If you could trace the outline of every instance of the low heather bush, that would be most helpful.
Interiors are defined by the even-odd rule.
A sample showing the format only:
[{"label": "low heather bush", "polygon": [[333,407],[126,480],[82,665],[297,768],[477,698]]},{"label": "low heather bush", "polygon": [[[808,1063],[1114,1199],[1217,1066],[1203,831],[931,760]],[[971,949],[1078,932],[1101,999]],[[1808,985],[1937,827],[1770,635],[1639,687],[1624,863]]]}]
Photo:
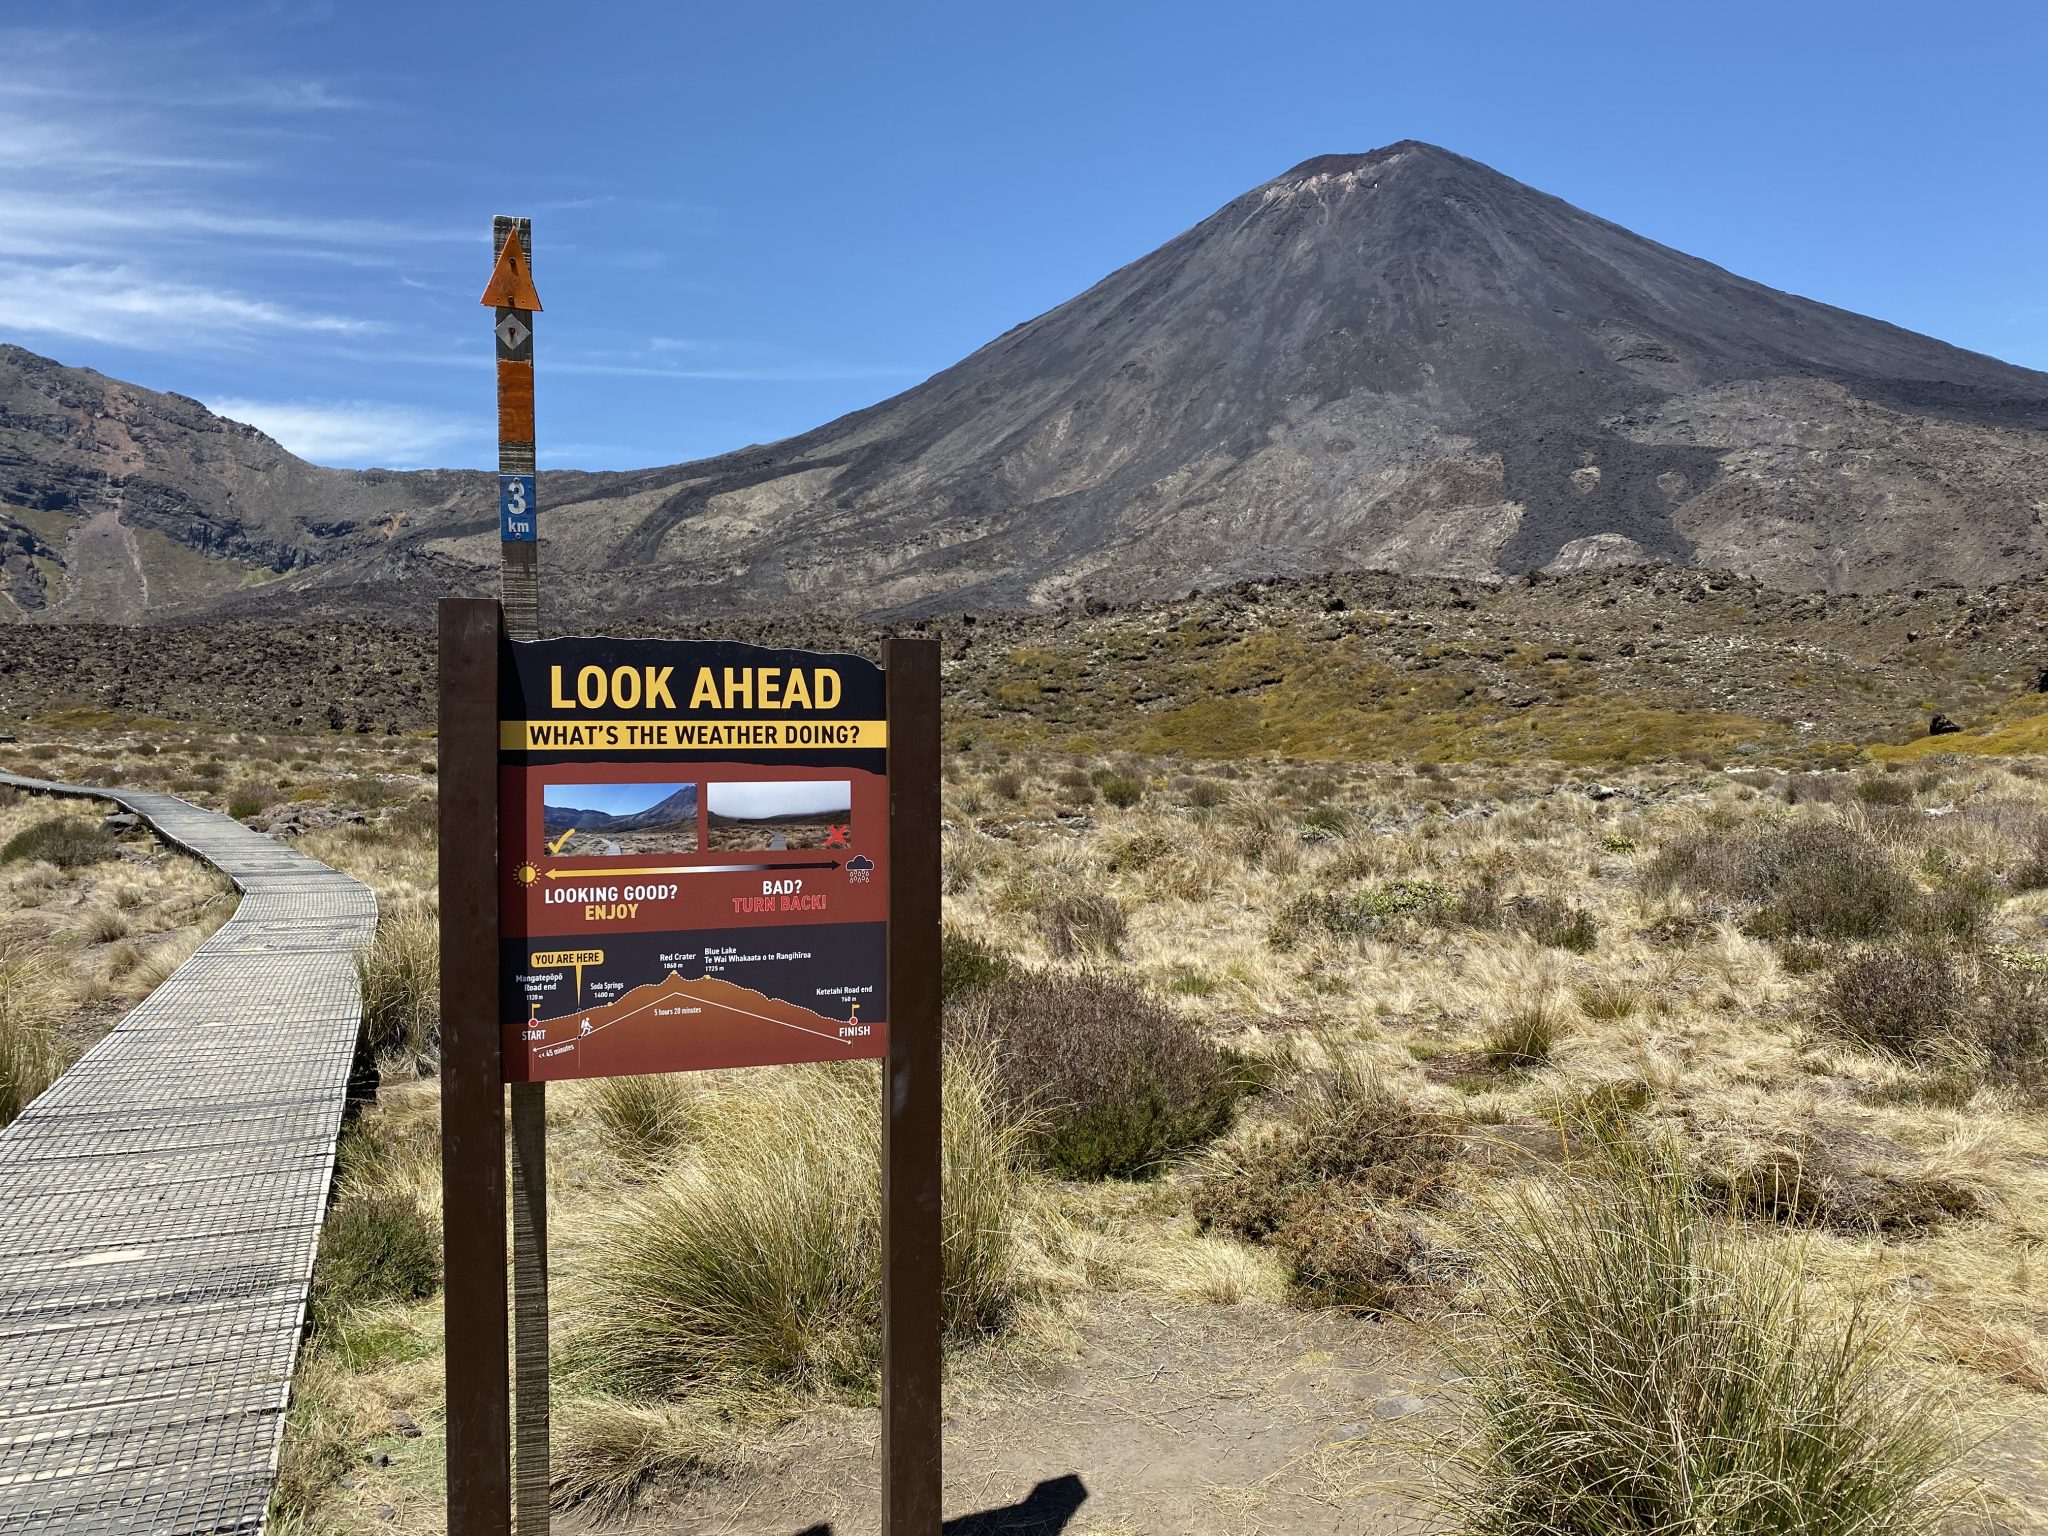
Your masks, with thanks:
[{"label": "low heather bush", "polygon": [[1940,950],[1908,947],[1871,950],[1843,961],[1829,978],[1821,996],[1821,1023],[1830,1033],[1912,1064],[1961,1072],[1966,1080],[1983,1081],[2037,1096],[2048,1092],[2048,977],[2003,963],[1995,955],[1968,969]]},{"label": "low heather bush", "polygon": [[1271,1245],[1287,1257],[1296,1289],[1311,1302],[1377,1311],[1396,1311],[1430,1276],[1428,1247],[1401,1213],[1435,1204],[1447,1191],[1460,1140],[1455,1123],[1404,1100],[1353,1072],[1342,1071],[1301,1091],[1279,1123],[1241,1146],[1219,1152],[1194,1191],[1193,1208],[1199,1225]]},{"label": "low heather bush", "polygon": [[995,1066],[995,1088],[1010,1117],[1027,1128],[1032,1143],[1048,1167],[1071,1178],[1135,1177],[1154,1173],[1165,1160],[1213,1137],[1225,1128],[1252,1075],[1243,1064],[1208,1040],[1197,1026],[1132,980],[1103,971],[1037,973],[1006,979],[968,996],[952,1015],[952,1029],[965,1042],[985,1042]]},{"label": "low heather bush", "polygon": [[22,861],[44,861],[65,869],[85,867],[114,857],[117,851],[116,840],[96,823],[71,816],[54,816],[38,822],[18,833],[0,847],[0,864]]},{"label": "low heather bush", "polygon": [[1908,928],[1920,905],[1917,889],[1884,848],[1866,832],[1838,820],[1802,819],[1775,826],[1704,830],[1665,846],[1646,864],[1642,878],[1652,890],[1684,889],[1752,907],[1749,930],[1766,937],[1880,939]]},{"label": "low heather bush", "polygon": [[1821,998],[1823,1019],[1832,1034],[1908,1061],[1925,1062],[1953,1053],[1967,1035],[1972,999],[1957,964],[1945,952],[1925,947],[1893,947],[1870,950],[1841,962],[1824,985]]}]

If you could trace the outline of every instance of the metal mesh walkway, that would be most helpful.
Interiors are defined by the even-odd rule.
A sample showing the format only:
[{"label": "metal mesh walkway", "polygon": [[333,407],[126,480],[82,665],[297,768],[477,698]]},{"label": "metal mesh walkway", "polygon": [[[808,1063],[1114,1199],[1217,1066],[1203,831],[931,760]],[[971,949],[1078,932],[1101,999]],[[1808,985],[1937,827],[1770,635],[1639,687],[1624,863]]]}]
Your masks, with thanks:
[{"label": "metal mesh walkway", "polygon": [[0,1533],[232,1533],[262,1528],[361,1018],[354,954],[374,933],[376,901],[361,883],[231,820],[165,794],[66,786],[0,773],[0,785],[109,799],[142,816],[169,840],[222,869],[244,893],[234,917],[0,1134]]}]

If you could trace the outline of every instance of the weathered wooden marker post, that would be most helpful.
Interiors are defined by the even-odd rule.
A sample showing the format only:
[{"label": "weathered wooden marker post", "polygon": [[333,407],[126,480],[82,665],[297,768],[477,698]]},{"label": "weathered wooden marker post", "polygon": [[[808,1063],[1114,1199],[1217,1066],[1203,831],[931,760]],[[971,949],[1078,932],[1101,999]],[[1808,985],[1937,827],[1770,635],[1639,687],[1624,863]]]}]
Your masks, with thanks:
[{"label": "weathered wooden marker post", "polygon": [[[511,1529],[515,1465],[520,1536],[548,1529],[545,1083],[553,1079],[883,1057],[883,1527],[888,1536],[939,1536],[942,1235],[941,1225],[939,949],[939,660],[932,640],[890,639],[882,669],[860,656],[776,650],[733,642],[539,637],[532,391],[532,288],[527,221],[496,220],[497,266],[486,292],[498,339],[502,601],[450,599],[441,603],[441,896],[449,1506],[450,1536],[502,1536]],[[517,1430],[506,1410],[505,1085],[510,1084]]]}]

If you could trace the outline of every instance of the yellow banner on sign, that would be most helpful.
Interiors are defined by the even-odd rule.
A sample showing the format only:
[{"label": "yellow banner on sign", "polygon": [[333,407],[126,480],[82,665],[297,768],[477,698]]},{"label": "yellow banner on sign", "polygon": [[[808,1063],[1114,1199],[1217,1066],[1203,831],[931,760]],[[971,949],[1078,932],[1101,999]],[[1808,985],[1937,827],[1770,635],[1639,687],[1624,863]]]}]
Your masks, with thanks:
[{"label": "yellow banner on sign", "polygon": [[538,969],[561,967],[578,967],[602,964],[604,960],[603,950],[574,950],[555,952],[536,952],[531,957],[531,964]]},{"label": "yellow banner on sign", "polygon": [[501,721],[501,749],[509,751],[743,751],[884,748],[887,744],[886,721],[788,720],[757,719],[714,721],[670,720],[598,720],[570,721]]}]

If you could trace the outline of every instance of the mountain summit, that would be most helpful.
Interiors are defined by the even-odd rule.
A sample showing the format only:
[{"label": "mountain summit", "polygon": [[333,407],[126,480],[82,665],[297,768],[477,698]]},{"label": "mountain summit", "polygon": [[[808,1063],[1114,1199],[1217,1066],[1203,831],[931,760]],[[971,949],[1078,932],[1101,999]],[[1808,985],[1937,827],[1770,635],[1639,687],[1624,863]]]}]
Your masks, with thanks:
[{"label": "mountain summit", "polygon": [[[799,437],[671,469],[554,479],[543,492],[550,588],[572,610],[618,613],[625,588],[701,613],[745,604],[897,611],[1057,602],[1081,595],[1159,596],[1244,577],[1358,567],[1482,576],[1650,559],[1737,570],[1785,588],[1864,589],[1993,580],[2048,568],[2048,377],[1767,287],[1645,239],[1453,153],[1408,140],[1367,154],[1319,156],[1248,192],[1176,239],[911,390]],[[292,570],[208,604],[258,612],[361,597],[480,586],[496,555],[489,492],[452,496],[448,476],[383,475],[376,515],[293,545]]]}]

